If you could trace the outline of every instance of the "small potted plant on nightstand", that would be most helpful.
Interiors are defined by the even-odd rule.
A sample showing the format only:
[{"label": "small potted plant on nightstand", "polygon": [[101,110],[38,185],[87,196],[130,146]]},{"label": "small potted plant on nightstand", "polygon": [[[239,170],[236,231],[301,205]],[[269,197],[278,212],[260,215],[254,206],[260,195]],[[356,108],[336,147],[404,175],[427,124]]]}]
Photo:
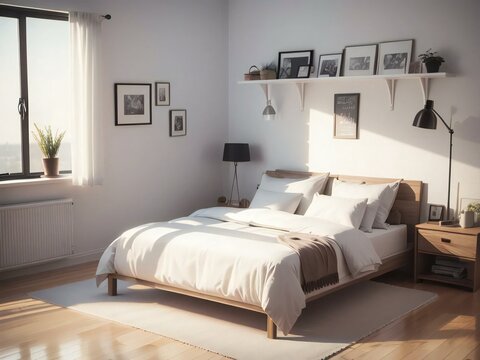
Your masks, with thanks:
[{"label": "small potted plant on nightstand", "polygon": [[467,205],[467,211],[472,211],[474,214],[474,226],[480,226],[480,202],[473,202]]},{"label": "small potted plant on nightstand", "polygon": [[428,73],[434,73],[438,72],[440,67],[443,62],[445,62],[444,58],[438,55],[437,56],[437,52],[432,52],[429,48],[425,53],[421,54],[418,56],[425,65]]},{"label": "small potted plant on nightstand", "polygon": [[56,132],[54,137],[50,126],[46,127],[42,130],[34,123],[35,131],[32,131],[33,136],[39,145],[40,149],[44,156],[43,160],[44,172],[44,177],[55,177],[59,176],[59,168],[58,164],[59,160],[57,156],[58,151],[65,134],[65,131],[60,133]]}]

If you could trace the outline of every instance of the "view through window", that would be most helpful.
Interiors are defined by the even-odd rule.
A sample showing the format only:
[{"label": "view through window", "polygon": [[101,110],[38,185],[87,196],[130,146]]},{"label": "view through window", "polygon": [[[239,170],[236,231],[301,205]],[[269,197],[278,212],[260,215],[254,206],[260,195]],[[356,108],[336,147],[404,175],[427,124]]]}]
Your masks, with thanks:
[{"label": "view through window", "polygon": [[[42,160],[43,156],[32,135],[35,123],[41,128],[51,126],[53,132],[67,130],[58,155],[61,172],[68,172],[71,168],[71,141],[68,117],[69,95],[68,87],[69,75],[69,27],[67,14],[44,12],[35,10],[0,6],[0,80],[0,141],[0,179],[20,178],[38,176],[43,172]],[[25,99],[25,115],[23,119],[19,112],[19,99]]]}]

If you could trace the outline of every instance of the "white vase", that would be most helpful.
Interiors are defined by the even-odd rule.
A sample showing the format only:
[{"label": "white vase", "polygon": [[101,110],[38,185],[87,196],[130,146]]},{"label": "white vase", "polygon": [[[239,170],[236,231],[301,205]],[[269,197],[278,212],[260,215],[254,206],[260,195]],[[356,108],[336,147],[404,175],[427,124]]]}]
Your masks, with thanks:
[{"label": "white vase", "polygon": [[472,211],[465,211],[460,214],[460,218],[459,223],[462,228],[469,228],[474,226],[474,212]]}]

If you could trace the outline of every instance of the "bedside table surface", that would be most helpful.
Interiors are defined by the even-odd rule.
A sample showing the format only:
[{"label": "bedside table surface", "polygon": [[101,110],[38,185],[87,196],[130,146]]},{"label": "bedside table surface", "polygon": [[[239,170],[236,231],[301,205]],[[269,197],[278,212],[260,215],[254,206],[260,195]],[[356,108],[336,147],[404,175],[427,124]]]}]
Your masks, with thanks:
[{"label": "bedside table surface", "polygon": [[440,226],[436,223],[423,223],[421,224],[417,224],[416,227],[418,229],[430,230],[447,232],[459,234],[478,236],[480,233],[480,227],[464,228],[463,228],[459,226],[455,227],[449,226]]}]

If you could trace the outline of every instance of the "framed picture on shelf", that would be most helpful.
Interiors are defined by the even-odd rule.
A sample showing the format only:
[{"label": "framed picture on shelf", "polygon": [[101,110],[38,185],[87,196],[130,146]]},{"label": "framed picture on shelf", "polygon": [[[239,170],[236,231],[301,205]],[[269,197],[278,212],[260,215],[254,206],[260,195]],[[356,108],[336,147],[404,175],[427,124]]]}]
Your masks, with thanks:
[{"label": "framed picture on shelf", "polygon": [[311,67],[311,65],[301,65],[303,66],[299,66],[298,71],[297,78],[309,78]]},{"label": "framed picture on shelf", "polygon": [[344,57],[343,76],[363,76],[374,75],[376,67],[375,65],[377,52],[377,44],[371,44],[373,45],[368,45],[350,46],[345,48],[344,53]]},{"label": "framed picture on shelf", "polygon": [[441,205],[430,205],[429,208],[429,213],[428,220],[431,221],[439,221],[443,219],[443,215],[444,207]]},{"label": "framed picture on shelf", "polygon": [[328,54],[320,55],[319,60],[318,66],[317,77],[337,77],[340,75],[340,71],[342,62],[342,52],[337,54]]},{"label": "framed picture on shelf", "polygon": [[186,110],[184,109],[180,110],[174,109],[176,110],[170,110],[170,137],[186,136]]},{"label": "framed picture on shelf", "polygon": [[335,94],[334,99],[334,138],[339,139],[358,139],[358,129],[359,105],[360,93],[351,93],[349,94]]},{"label": "framed picture on shelf", "polygon": [[378,49],[378,56],[377,63],[378,65],[377,74],[403,74],[408,73],[410,64],[413,44],[413,40],[404,40],[400,41],[384,42],[379,44]]},{"label": "framed picture on shelf", "polygon": [[155,105],[158,106],[169,106],[170,104],[170,83],[168,82],[156,82],[155,85]]},{"label": "framed picture on shelf", "polygon": [[293,78],[297,78],[299,71],[300,66],[307,65],[312,65],[313,61],[313,50],[305,50],[303,51],[297,51],[279,52],[278,63],[278,69],[277,78],[280,79]]},{"label": "framed picture on shelf", "polygon": [[114,87],[115,97],[115,126],[132,125],[148,125],[152,124],[152,114],[151,101],[152,95],[151,84],[135,83],[115,83]]}]

